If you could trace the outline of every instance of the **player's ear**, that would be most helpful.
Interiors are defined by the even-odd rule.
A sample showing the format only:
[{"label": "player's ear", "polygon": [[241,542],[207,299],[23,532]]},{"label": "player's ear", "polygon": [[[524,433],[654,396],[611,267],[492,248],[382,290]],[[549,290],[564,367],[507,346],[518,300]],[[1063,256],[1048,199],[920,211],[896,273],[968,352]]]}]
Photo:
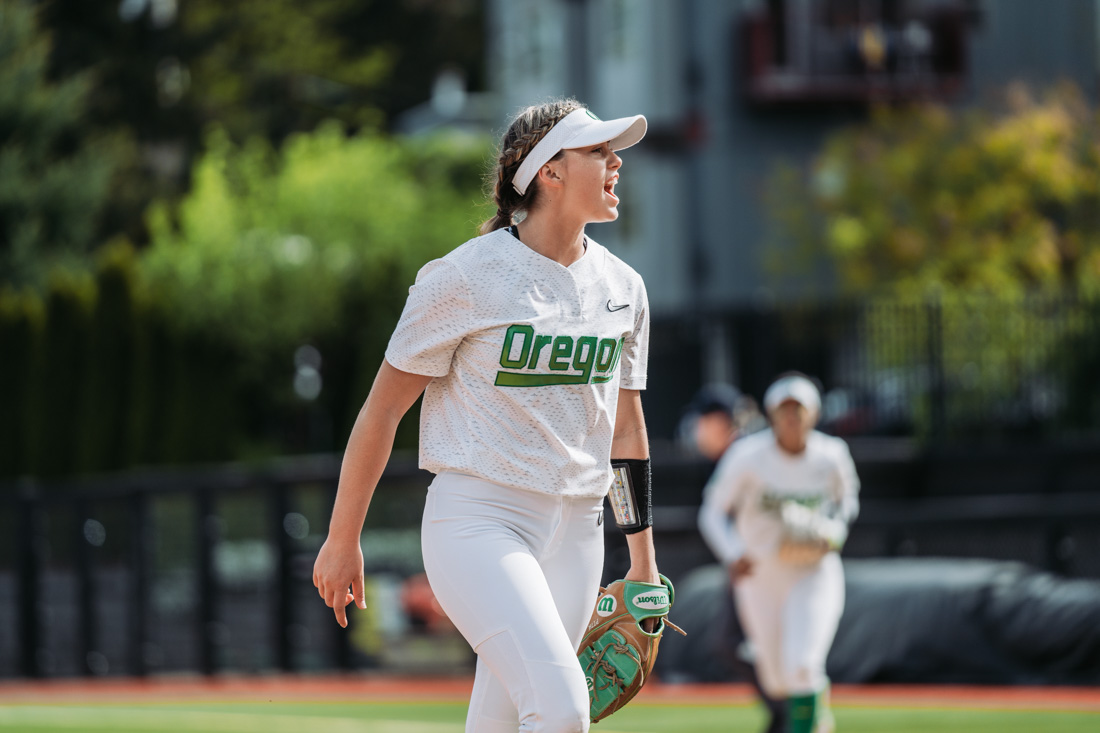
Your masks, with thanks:
[{"label": "player's ear", "polygon": [[561,160],[552,160],[543,165],[538,172],[537,177],[541,186],[558,187],[562,187],[564,180],[560,164]]}]

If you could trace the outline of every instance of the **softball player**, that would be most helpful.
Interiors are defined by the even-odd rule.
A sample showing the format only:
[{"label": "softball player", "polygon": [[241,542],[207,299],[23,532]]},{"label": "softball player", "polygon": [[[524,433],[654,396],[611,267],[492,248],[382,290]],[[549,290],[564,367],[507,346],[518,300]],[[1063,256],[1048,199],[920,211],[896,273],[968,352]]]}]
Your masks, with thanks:
[{"label": "softball player", "polygon": [[846,443],[813,430],[820,412],[820,393],[805,375],[791,374],[779,378],[767,391],[763,402],[773,428],[738,440],[722,458],[706,488],[699,518],[700,532],[716,555],[729,568],[740,619],[754,648],[757,673],[770,697],[787,698],[789,729],[792,733],[832,732],[833,722],[828,710],[825,663],[844,605],[844,578],[838,551],[847,537],[848,527],[858,512],[858,478]]},{"label": "softball player", "polygon": [[[716,383],[706,385],[699,390],[687,408],[683,424],[689,427],[695,447],[702,456],[715,463],[729,451],[734,442],[766,426],[766,420],[760,413],[754,400],[731,385]],[[738,675],[751,682],[768,711],[770,719],[765,729],[766,733],[786,733],[788,729],[787,720],[787,700],[771,698],[761,684],[752,657],[752,651],[739,620],[730,583],[727,603],[723,610],[723,633],[721,640],[729,661]]]},{"label": "softball player", "polygon": [[639,393],[645,387],[649,324],[648,303],[643,281],[633,270],[584,233],[585,224],[618,218],[616,188],[622,162],[615,152],[639,142],[647,126],[643,116],[603,121],[572,99],[524,109],[505,132],[494,178],[495,216],[481,226],[481,235],[421,269],[390,341],[385,360],[349,439],[328,537],[315,563],[314,583],[343,626],[347,603],[364,607],[359,536],[373,489],[388,457],[398,421],[425,388],[420,430],[420,466],[436,474],[428,493],[421,529],[426,574],[441,606],[479,656],[466,730],[487,733],[588,731],[590,695],[576,653],[596,599],[603,565],[602,505],[615,472],[619,476],[616,519],[626,532],[632,561],[627,579],[659,583],[650,527],[648,444]]}]

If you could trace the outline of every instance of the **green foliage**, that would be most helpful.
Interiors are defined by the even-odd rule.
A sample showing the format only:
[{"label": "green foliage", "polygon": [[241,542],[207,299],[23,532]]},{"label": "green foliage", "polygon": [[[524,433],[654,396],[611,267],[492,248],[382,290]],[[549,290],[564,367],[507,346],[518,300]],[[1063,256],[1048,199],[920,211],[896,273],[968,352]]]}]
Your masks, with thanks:
[{"label": "green foliage", "polygon": [[147,241],[143,212],[152,200],[176,200],[188,191],[187,173],[201,150],[205,126],[215,120],[237,142],[258,135],[277,145],[293,132],[312,131],[325,120],[336,119],[348,130],[392,128],[396,115],[428,99],[435,77],[442,68],[457,69],[475,89],[483,88],[484,40],[483,3],[476,0],[311,0],[306,4],[292,0],[187,0],[183,2],[125,2],[118,0],[51,0],[37,3],[42,24],[56,39],[50,58],[50,76],[57,79],[92,74],[93,84],[84,131],[111,130],[141,144],[117,151],[118,175],[100,225],[101,241],[121,234],[142,245]]},{"label": "green foliage", "polygon": [[[302,450],[335,450],[340,448],[370,386],[417,269],[474,234],[481,170],[488,146],[462,139],[395,140],[373,133],[348,138],[334,125],[312,134],[292,137],[280,151],[258,141],[237,147],[223,133],[212,133],[208,152],[196,166],[194,188],[172,219],[165,204],[151,211],[152,244],[140,253],[123,240],[102,248],[89,268],[55,268],[43,292],[0,287],[0,349],[11,356],[0,367],[4,404],[14,417],[4,421],[0,476],[27,473],[51,475],[110,470],[146,463],[218,461]],[[322,353],[323,390],[316,403],[305,403],[292,389],[295,350],[308,343]],[[415,444],[416,420],[405,420],[397,444],[405,449]]]},{"label": "green foliage", "polygon": [[40,361],[39,355],[43,336],[45,317],[42,300],[33,293],[10,290],[0,290],[0,355],[0,402],[4,407],[4,417],[0,421],[0,476],[20,475],[31,471],[34,450],[33,429],[37,422],[34,409],[35,402],[31,390]]},{"label": "green foliage", "polygon": [[47,67],[51,44],[49,37],[38,29],[33,5],[22,0],[0,0],[0,281],[41,284],[45,268],[42,262],[60,258],[70,260],[84,256],[95,244],[97,221],[105,203],[113,170],[112,156],[121,144],[117,138],[82,139],[79,134],[91,81],[85,74],[54,83],[47,81]]},{"label": "green foliage", "polygon": [[35,388],[32,393],[36,402],[32,437],[34,441],[34,468],[39,474],[52,475],[70,473],[81,468],[78,460],[80,435],[78,418],[82,387],[80,380],[87,366],[90,317],[94,305],[95,291],[94,281],[87,273],[59,270],[52,273],[45,295],[46,321],[40,362],[35,371]]},{"label": "green foliage", "polygon": [[787,169],[772,177],[773,214],[804,256],[828,252],[848,292],[919,296],[953,291],[1011,296],[1068,288],[1086,294],[1100,293],[1100,169],[1100,121],[1075,89],[1063,86],[1037,101],[1019,87],[1010,91],[1005,109],[954,111],[934,106],[878,110],[869,124],[833,134],[815,162],[811,176],[803,177]]},{"label": "green foliage", "polygon": [[[770,181],[771,213],[784,238],[773,251],[771,265],[780,279],[799,275],[792,263],[833,266],[845,293],[870,301],[863,313],[861,349],[871,367],[883,374],[904,373],[922,389],[908,396],[917,433],[928,436],[947,426],[958,432],[992,432],[1009,425],[1035,427],[1068,407],[1096,404],[1095,384],[1072,377],[1070,344],[1087,343],[1098,334],[1086,315],[1100,288],[1100,120],[1075,89],[1062,86],[1038,102],[1021,88],[1011,89],[1003,109],[954,111],[934,106],[877,110],[868,124],[839,131],[829,138],[807,177],[788,165],[776,170]],[[1090,406],[1074,419],[1079,427],[1095,426],[1098,412]]]},{"label": "green foliage", "polygon": [[[369,133],[349,138],[331,124],[310,135],[292,136],[279,155],[258,139],[239,147],[218,131],[211,135],[207,154],[195,167],[193,191],[180,206],[177,225],[163,205],[151,213],[152,244],[142,262],[151,286],[188,331],[223,334],[245,354],[263,354],[338,333],[343,329],[346,303],[364,297],[391,316],[395,297],[406,289],[421,264],[447,251],[473,229],[473,208],[477,195],[477,172],[487,150],[480,145],[456,148],[441,141],[400,141]],[[373,314],[364,310],[358,316],[370,323]]]},{"label": "green foliage", "polygon": [[141,294],[137,277],[137,257],[132,247],[123,242],[116,242],[100,250],[94,272],[95,296],[88,326],[87,362],[85,372],[76,376],[82,393],[76,414],[83,437],[78,446],[78,464],[83,471],[117,470],[134,462],[134,437],[144,432],[147,424],[135,422],[131,413],[135,408],[135,387],[142,384],[136,371],[138,356],[145,345],[139,341]]},{"label": "green foliage", "polygon": [[[214,335],[234,353],[249,414],[260,417],[274,409],[290,410],[301,403],[290,390],[294,350],[306,343],[319,348],[326,361],[324,405],[332,421],[328,432],[342,435],[366,394],[417,268],[429,259],[440,256],[474,232],[480,170],[489,148],[484,144],[449,138],[398,140],[369,132],[347,138],[336,125],[326,125],[313,134],[293,136],[278,153],[257,139],[238,147],[221,132],[211,133],[207,154],[195,168],[193,193],[179,206],[178,221],[173,222],[166,207],[157,208],[151,216],[152,245],[143,257],[143,269],[151,287],[185,333]],[[402,432],[401,441],[409,446],[409,433]]]},{"label": "green foliage", "polygon": [[428,99],[433,81],[440,68],[457,66],[468,76],[479,77],[484,55],[482,3],[465,0],[311,0],[307,13],[296,0],[264,0],[260,2],[226,2],[222,0],[191,0],[180,4],[178,22],[169,35],[190,81],[180,105],[195,110],[200,119],[219,121],[237,141],[257,134],[275,142],[294,132],[315,129],[321,121],[334,118],[351,130],[384,126],[397,114]]},{"label": "green foliage", "polygon": [[[0,0],[0,328],[2,412],[0,476],[98,471],[144,463],[219,460],[284,451],[338,448],[368,389],[416,268],[474,233],[480,169],[488,146],[444,138],[400,142],[375,132],[397,113],[428,97],[431,80],[446,61],[457,61],[476,81],[480,57],[480,4],[461,0],[392,3],[379,0],[317,0],[306,11],[290,0],[255,2],[120,3],[116,0]],[[324,388],[316,404],[302,401],[292,390],[294,350],[305,343],[321,349]],[[415,429],[405,421],[398,444],[411,446]],[[203,138],[202,129],[212,118],[221,128]]]},{"label": "green foliage", "polygon": [[226,3],[221,0],[194,0],[181,4],[178,33],[184,42],[184,57],[191,83],[190,100],[207,119],[218,119],[239,139],[259,133],[277,140],[293,130],[311,129],[325,118],[339,118],[351,126],[376,125],[383,119],[376,105],[365,104],[367,91],[378,87],[391,75],[391,52],[380,46],[355,45],[340,23],[362,0],[311,0],[308,13],[294,0]]}]

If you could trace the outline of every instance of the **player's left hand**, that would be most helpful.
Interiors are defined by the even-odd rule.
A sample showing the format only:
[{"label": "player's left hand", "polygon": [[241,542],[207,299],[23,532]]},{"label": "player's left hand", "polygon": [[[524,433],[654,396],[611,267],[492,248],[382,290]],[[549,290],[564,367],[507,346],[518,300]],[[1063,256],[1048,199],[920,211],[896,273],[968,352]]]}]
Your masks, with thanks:
[{"label": "player's left hand", "polygon": [[655,563],[649,563],[642,565],[631,565],[630,569],[625,575],[624,580],[639,582],[643,582],[657,585],[661,584],[660,576],[657,567]]},{"label": "player's left hand", "polygon": [[[652,528],[647,528],[642,531],[626,535],[626,539],[630,556],[630,568],[623,579],[627,581],[648,583],[654,585],[663,585],[656,563],[652,532]],[[652,632],[656,622],[652,619],[647,619],[645,623],[649,628],[643,627],[648,632]]]},{"label": "player's left hand", "polygon": [[659,641],[666,625],[686,635],[684,631],[670,622],[667,617],[674,599],[674,590],[671,582],[658,576],[659,585],[654,587],[625,580],[618,580],[601,589],[585,635],[578,650],[578,657],[588,684],[591,720],[597,722],[614,712],[630,701],[650,677],[656,658]]},{"label": "player's left hand", "polygon": [[[655,563],[649,563],[639,566],[632,565],[630,569],[625,576],[623,580],[649,583],[656,585],[661,585],[662,583],[657,567]],[[652,618],[642,620],[642,628],[649,633],[653,633],[657,627],[658,619]]]}]

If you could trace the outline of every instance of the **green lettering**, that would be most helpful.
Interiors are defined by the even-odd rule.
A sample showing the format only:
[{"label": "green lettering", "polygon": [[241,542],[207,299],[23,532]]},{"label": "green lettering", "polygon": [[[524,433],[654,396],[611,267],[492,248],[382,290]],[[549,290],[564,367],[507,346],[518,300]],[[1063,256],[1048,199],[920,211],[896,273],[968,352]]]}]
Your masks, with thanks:
[{"label": "green lettering", "polygon": [[612,372],[617,367],[625,341],[625,337],[618,339],[617,346],[615,356],[611,368]]},{"label": "green lettering", "polygon": [[599,341],[598,352],[595,365],[595,371],[600,372],[607,372],[611,367],[614,359],[617,343],[615,339],[606,338]]},{"label": "green lettering", "polygon": [[554,371],[561,371],[569,369],[569,359],[573,351],[573,338],[566,336],[559,336],[554,339],[549,364],[549,368]]},{"label": "green lettering", "polygon": [[589,336],[578,337],[572,364],[573,368],[582,371],[583,383],[587,383],[592,372],[595,360],[597,340],[596,337]]},{"label": "green lettering", "polygon": [[563,385],[585,384],[582,375],[566,374],[550,374],[515,372],[498,371],[494,385],[505,387],[535,387]]},{"label": "green lettering", "polygon": [[552,337],[545,335],[536,335],[535,337],[530,360],[527,365],[528,370],[536,368],[542,349],[552,342]]},{"label": "green lettering", "polygon": [[[534,333],[534,327],[528,324],[517,324],[509,327],[507,331],[499,362],[502,367],[509,368],[520,368],[525,367],[532,344]],[[522,349],[517,359],[512,359],[513,344],[515,337],[519,334],[523,335]]]},{"label": "green lettering", "polygon": [[[579,385],[610,382],[619,360],[625,339],[601,338],[597,336],[554,336],[537,334],[531,324],[514,324],[507,328],[499,363],[507,370],[527,370],[522,373],[514,371],[499,371],[495,381],[496,386],[513,387],[530,387],[560,385]],[[549,354],[546,365],[551,373],[538,373],[542,352],[548,348]]]},{"label": "green lettering", "polygon": [[620,338],[617,342],[612,362],[606,374],[594,378],[592,382],[599,383],[605,383],[610,381],[613,379],[615,367],[616,367],[621,353],[624,342],[624,338]]}]

